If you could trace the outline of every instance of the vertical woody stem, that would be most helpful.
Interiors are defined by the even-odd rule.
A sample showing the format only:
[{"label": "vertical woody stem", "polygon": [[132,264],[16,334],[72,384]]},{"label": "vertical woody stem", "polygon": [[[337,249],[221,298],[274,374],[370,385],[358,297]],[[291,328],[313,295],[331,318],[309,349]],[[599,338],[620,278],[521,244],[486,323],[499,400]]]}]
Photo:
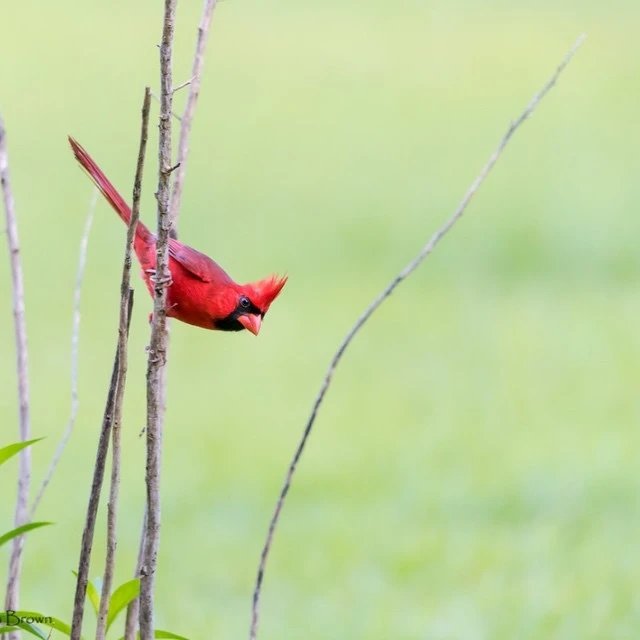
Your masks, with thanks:
[{"label": "vertical woody stem", "polygon": [[141,640],[152,640],[154,636],[154,591],[160,531],[160,495],[159,491],[162,442],[162,430],[165,407],[164,398],[164,385],[168,342],[166,311],[167,288],[170,284],[170,273],[168,268],[170,223],[169,208],[171,163],[172,61],[175,15],[177,0],[165,0],[162,39],[160,50],[160,63],[161,79],[159,133],[159,171],[157,197],[157,216],[156,265],[153,314],[147,371],[147,418],[146,433],[147,455],[146,471],[147,511],[140,597],[140,630]]},{"label": "vertical woody stem", "polygon": [[[0,115],[0,181],[2,189],[6,221],[7,239],[10,257],[12,284],[13,305],[19,409],[19,438],[23,441],[30,439],[30,417],[27,340],[24,298],[24,289],[15,206],[10,180],[6,134],[2,118]],[[19,453],[19,471],[14,523],[17,528],[29,520],[28,499],[31,470],[31,459],[30,448],[26,447]],[[5,599],[5,609],[19,609],[19,597],[21,562],[24,543],[24,534],[13,539],[9,565],[7,587]],[[19,636],[18,632],[13,632],[9,636],[10,640],[18,640]]]}]

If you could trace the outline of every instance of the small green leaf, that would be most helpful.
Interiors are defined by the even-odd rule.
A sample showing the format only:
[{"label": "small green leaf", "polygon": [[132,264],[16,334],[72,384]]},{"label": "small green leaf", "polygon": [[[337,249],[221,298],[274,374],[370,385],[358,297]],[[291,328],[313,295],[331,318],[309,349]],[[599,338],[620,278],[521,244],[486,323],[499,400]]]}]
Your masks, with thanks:
[{"label": "small green leaf", "polygon": [[0,465],[2,464],[25,448],[36,442],[41,440],[44,438],[38,438],[30,440],[16,443],[0,448]]},{"label": "small green leaf", "polygon": [[10,631],[18,629],[25,631],[43,640],[48,640],[48,638],[43,631],[33,624],[28,622],[22,622],[21,620],[23,611],[13,611],[9,610],[1,613],[0,614],[0,636],[1,636]]},{"label": "small green leaf", "polygon": [[[173,633],[165,630],[155,630],[154,637],[159,639],[174,640],[189,640],[188,638]],[[140,635],[141,634],[137,633],[136,638],[140,640]],[[124,636],[118,640],[125,640]]]},{"label": "small green leaf", "polygon": [[[99,612],[100,594],[99,590],[91,580],[87,580],[87,587],[86,596],[89,600],[96,615],[97,616]],[[74,569],[72,572],[77,580],[78,574]]]},{"label": "small green leaf", "polygon": [[49,637],[40,629],[36,626],[28,623],[22,623],[17,626],[18,628],[27,632],[34,636],[38,637],[42,640],[49,640]]},{"label": "small green leaf", "polygon": [[49,525],[54,524],[51,522],[33,522],[21,526],[14,529],[0,536],[0,546],[1,546],[12,539],[30,530]]},{"label": "small green leaf", "polygon": [[155,638],[173,640],[189,640],[188,638],[173,633],[165,630],[155,630]]},{"label": "small green leaf", "polygon": [[113,593],[110,598],[107,619],[107,630],[120,612],[132,601],[139,595],[140,589],[140,578],[135,578],[120,585]]}]

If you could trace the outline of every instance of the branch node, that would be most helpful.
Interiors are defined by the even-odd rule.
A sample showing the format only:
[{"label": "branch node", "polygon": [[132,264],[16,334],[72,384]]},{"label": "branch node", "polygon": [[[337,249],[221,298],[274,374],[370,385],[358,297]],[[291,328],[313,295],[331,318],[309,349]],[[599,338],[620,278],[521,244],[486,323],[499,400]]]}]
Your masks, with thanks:
[{"label": "branch node", "polygon": [[174,95],[179,91],[184,88],[190,85],[194,79],[194,77],[191,77],[190,79],[182,83],[176,87],[172,89],[172,94]]}]

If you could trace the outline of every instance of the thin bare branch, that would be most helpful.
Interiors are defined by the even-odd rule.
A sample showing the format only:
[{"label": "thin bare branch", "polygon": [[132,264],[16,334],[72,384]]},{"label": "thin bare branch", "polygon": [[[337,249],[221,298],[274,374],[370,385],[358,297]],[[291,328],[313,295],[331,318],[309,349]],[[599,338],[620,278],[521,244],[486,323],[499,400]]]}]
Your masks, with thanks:
[{"label": "thin bare branch", "polygon": [[[191,78],[177,86],[171,88],[171,96],[189,85],[190,89],[183,117],[179,116],[169,107],[171,115],[181,123],[178,158],[176,163],[167,170],[167,176],[175,171],[174,190],[171,194],[169,207],[170,235],[175,236],[180,204],[180,198],[184,181],[188,151],[188,141],[200,88],[205,51],[212,15],[216,4],[216,0],[205,0],[199,27]],[[140,599],[137,598],[128,605],[125,628],[125,640],[134,640],[140,612]],[[146,538],[150,525],[148,519],[148,511],[145,510],[138,560],[135,575],[142,577],[148,569],[145,564]],[[157,420],[157,430],[161,435],[164,422],[164,407],[166,403],[166,388],[167,380],[165,368],[160,377],[160,388],[154,392],[158,406],[162,408]],[[165,361],[169,338],[169,326],[166,330]],[[168,69],[170,75],[171,55],[169,51]],[[161,67],[161,77],[166,78],[168,74],[164,74]],[[162,104],[161,100],[153,94],[151,95]],[[172,81],[169,75],[169,88]]]},{"label": "thin bare branch", "polygon": [[176,4],[178,0],[165,0],[160,58],[159,168],[157,202],[156,276],[154,286],[154,306],[147,369],[147,426],[146,433],[147,455],[146,473],[147,503],[147,518],[145,534],[144,559],[141,574],[140,605],[139,618],[141,640],[152,640],[154,636],[154,592],[160,531],[160,474],[164,409],[165,370],[168,346],[166,307],[167,289],[170,283],[170,274],[168,264],[169,235],[171,224],[169,213],[171,156],[172,110],[173,89],[172,84],[172,62]]},{"label": "thin bare branch", "polygon": [[[78,570],[71,629],[70,640],[80,640],[92,545],[98,508],[110,438],[115,423],[119,426],[126,373],[126,352],[133,302],[133,292],[130,288],[131,254],[139,215],[140,187],[144,160],[144,151],[146,146],[150,100],[150,92],[147,87],[143,104],[140,147],[138,158],[134,188],[134,203],[130,221],[128,226],[121,284],[121,302],[118,329],[118,340],[106,405],[102,423],[86,520],[82,540]],[[109,513],[107,563],[104,581],[110,581],[113,569],[112,565],[115,548],[115,503],[117,499],[117,476],[115,478],[116,494],[111,493]],[[119,461],[116,461],[116,474],[119,474]],[[112,476],[112,492],[114,482]]]},{"label": "thin bare branch", "polygon": [[173,88],[173,93],[174,95],[182,89],[190,85],[194,78],[190,78],[190,79],[178,85]]},{"label": "thin bare branch", "polygon": [[[116,396],[119,383],[120,362],[119,351],[117,347],[112,369],[112,373],[105,406],[98,444],[86,519],[82,537],[80,557],[78,567],[70,636],[71,640],[80,640],[84,610],[85,599],[96,518],[104,475],[105,466],[113,420]],[[127,316],[130,320],[133,301],[133,296],[129,296],[126,305]]]},{"label": "thin bare branch", "polygon": [[[115,388],[112,402],[110,420],[110,429],[112,444],[112,456],[109,499],[107,507],[107,543],[105,565],[98,615],[96,631],[96,640],[104,640],[105,636],[109,601],[113,579],[117,541],[116,534],[118,492],[120,479],[120,428],[127,367],[127,345],[134,295],[134,290],[127,288],[122,296],[118,344],[115,362],[116,367]],[[105,457],[108,452],[105,448]],[[106,447],[108,449],[108,437]],[[129,278],[127,274],[127,283]]]},{"label": "thin bare branch", "polygon": [[203,10],[198,30],[195,53],[192,68],[192,76],[189,86],[189,92],[181,123],[177,160],[179,167],[175,174],[171,196],[170,211],[172,230],[176,233],[182,194],[186,172],[190,136],[194,116],[200,91],[202,72],[204,64],[206,46],[210,29],[213,12],[217,4],[216,0],[204,0]]},{"label": "thin bare branch", "polygon": [[[19,240],[14,199],[11,186],[5,125],[0,115],[0,183],[2,188],[5,213],[7,237],[11,269],[14,325],[16,352],[16,367],[18,386],[19,420],[19,434],[22,441],[30,439],[30,411],[27,336],[25,314],[24,289]],[[18,481],[14,522],[16,527],[23,525],[29,520],[28,500],[31,470],[31,459],[30,448],[26,447],[19,455]],[[24,541],[24,535],[14,538],[10,557],[4,609],[19,610],[19,599],[21,564]],[[18,632],[10,632],[10,640],[18,640],[19,636]]]},{"label": "thin bare branch", "polygon": [[70,415],[65,430],[52,459],[48,470],[40,486],[38,493],[31,506],[30,517],[32,519],[51,480],[73,431],[77,417],[79,407],[78,382],[79,338],[81,314],[80,304],[82,287],[86,265],[88,242],[99,192],[97,188],[93,189],[84,228],[81,238],[74,294],[71,345],[71,404]]},{"label": "thin bare branch", "polygon": [[331,360],[322,382],[300,440],[297,446],[290,464],[270,522],[265,542],[261,552],[252,602],[252,616],[249,635],[250,640],[255,640],[258,631],[260,598],[266,564],[282,509],[291,485],[294,474],[337,366],[352,341],[364,325],[386,299],[391,295],[398,285],[414,272],[463,215],[468,205],[491,171],[515,132],[535,110],[541,101],[556,83],[559,77],[585,39],[584,33],[578,39],[565,56],[551,77],[535,95],[517,119],[511,123],[491,156],[471,185],[457,208],[448,220],[434,233],[415,258],[405,266],[370,304],[359,317],[343,339]]},{"label": "thin bare branch", "polygon": [[142,180],[148,133],[148,125],[150,106],[150,89],[146,87],[143,102],[139,150],[133,190],[133,199],[131,219],[127,233],[125,253],[121,283],[121,309],[119,321],[118,358],[119,365],[118,383],[114,405],[114,412],[111,437],[112,441],[112,457],[110,489],[107,518],[107,547],[96,633],[96,640],[104,640],[106,632],[107,618],[115,565],[117,510],[120,476],[120,461],[121,451],[120,440],[122,409],[128,362],[127,349],[128,321],[126,313],[126,302],[133,292],[130,288],[132,254],[135,232],[139,218]]},{"label": "thin bare branch", "polygon": [[[128,606],[126,616],[124,640],[136,640],[136,632],[138,628],[139,612],[139,598],[135,598]],[[134,577],[140,578],[143,562],[143,557],[145,544],[146,520],[146,509],[143,518],[142,528],[137,560],[134,573]]]}]

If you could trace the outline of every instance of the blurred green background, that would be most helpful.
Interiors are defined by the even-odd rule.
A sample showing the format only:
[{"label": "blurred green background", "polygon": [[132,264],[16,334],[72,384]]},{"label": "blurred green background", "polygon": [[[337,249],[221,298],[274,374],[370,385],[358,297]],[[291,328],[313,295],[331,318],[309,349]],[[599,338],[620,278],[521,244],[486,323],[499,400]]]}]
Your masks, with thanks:
[{"label": "blurred green background", "polygon": [[[261,335],[213,333],[173,324],[163,476],[163,526],[158,583],[158,625],[197,639],[244,637],[258,556],[279,486],[331,353],[357,315],[449,215],[501,136],[582,31],[590,37],[559,84],[517,136],[464,219],[421,269],[395,293],[357,339],[335,378],[285,509],[265,579],[261,639],[611,639],[636,637],[640,625],[639,340],[640,58],[638,2],[478,2],[222,1],[216,12],[192,143],[180,229],[182,239],[212,255],[240,282],[286,271],[291,281],[268,315]],[[0,109],[6,120],[26,279],[34,435],[48,438],[33,449],[35,486],[44,473],[68,417],[71,310],[78,246],[92,187],[71,158],[65,135],[77,136],[127,197],[132,187],[143,85],[157,86],[161,4],[150,0],[98,2],[5,2],[0,30]],[[30,534],[26,549],[22,605],[69,620],[82,524],[114,347],[124,227],[102,202],[97,210],[82,301],[80,411],[74,435],[37,516],[57,525]],[[151,302],[137,278],[126,408],[117,580],[130,578],[136,556],[143,499],[145,350]],[[16,407],[8,261],[0,259],[0,416],[3,445],[16,440]],[[200,1],[179,6],[175,63],[176,84],[188,78]],[[16,462],[2,468],[1,530],[11,528]],[[146,171],[143,218],[154,224],[155,130]],[[91,575],[101,573],[104,537],[98,535]],[[0,554],[0,581],[4,584],[8,550]]]}]

